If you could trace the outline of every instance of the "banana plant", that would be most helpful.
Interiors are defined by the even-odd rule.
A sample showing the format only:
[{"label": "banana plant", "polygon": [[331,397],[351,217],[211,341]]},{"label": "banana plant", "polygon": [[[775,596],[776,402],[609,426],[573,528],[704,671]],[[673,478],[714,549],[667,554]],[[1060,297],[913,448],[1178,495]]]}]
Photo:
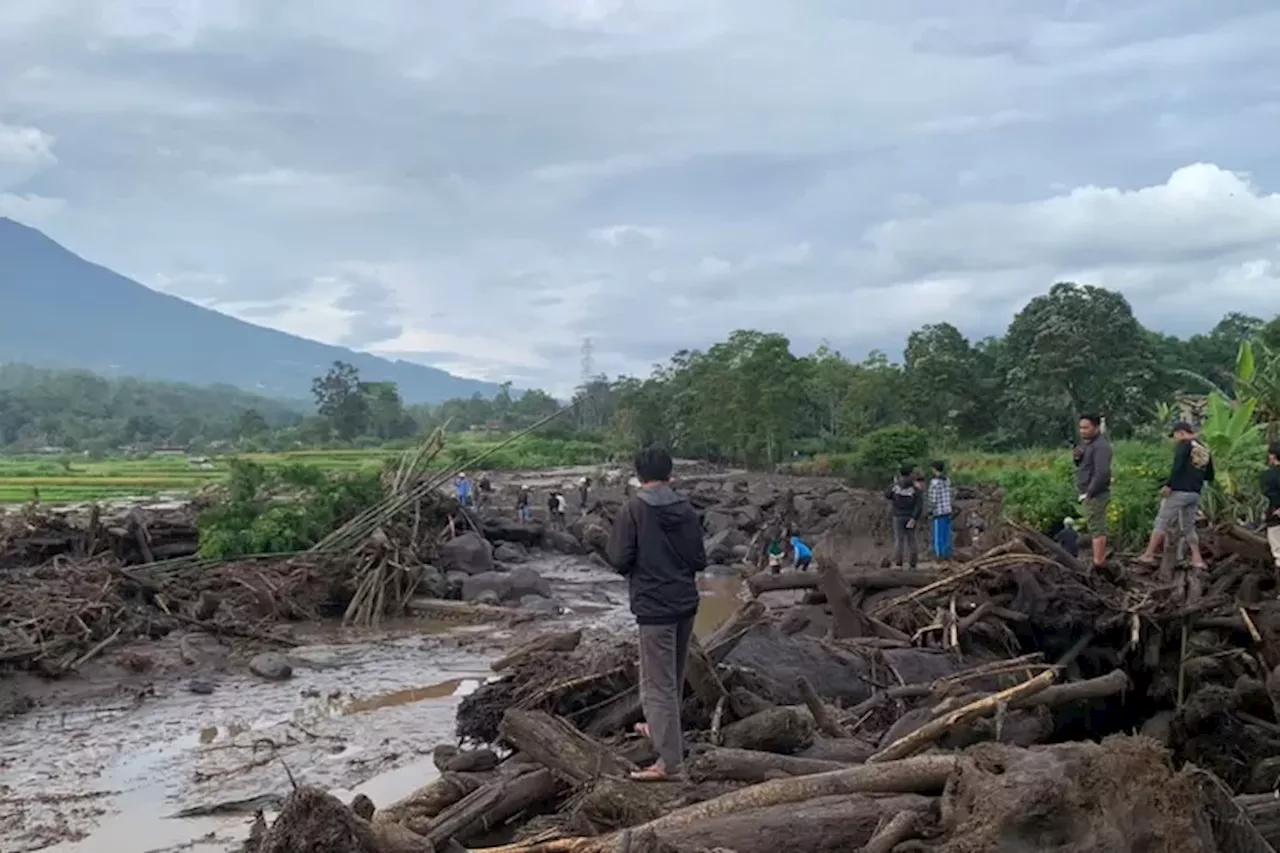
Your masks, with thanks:
[{"label": "banana plant", "polygon": [[1205,507],[1206,514],[1215,519],[1251,517],[1256,499],[1256,483],[1264,465],[1265,453],[1265,425],[1256,421],[1258,400],[1250,397],[1232,401],[1216,390],[1209,397],[1201,437],[1212,452],[1215,464],[1215,480]]},{"label": "banana plant", "polygon": [[1264,424],[1270,440],[1280,439],[1280,351],[1274,350],[1260,341],[1243,341],[1238,352],[1236,368],[1236,386],[1241,397],[1250,397],[1256,401],[1255,417]]}]

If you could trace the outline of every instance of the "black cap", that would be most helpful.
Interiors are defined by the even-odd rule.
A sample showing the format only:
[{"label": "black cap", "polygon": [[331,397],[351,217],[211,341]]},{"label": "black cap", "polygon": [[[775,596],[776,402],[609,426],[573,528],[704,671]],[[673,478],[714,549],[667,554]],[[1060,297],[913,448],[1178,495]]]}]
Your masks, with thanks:
[{"label": "black cap", "polygon": [[1177,421],[1172,425],[1171,430],[1172,433],[1182,432],[1195,433],[1196,431],[1194,426],[1190,423],[1186,421]]}]

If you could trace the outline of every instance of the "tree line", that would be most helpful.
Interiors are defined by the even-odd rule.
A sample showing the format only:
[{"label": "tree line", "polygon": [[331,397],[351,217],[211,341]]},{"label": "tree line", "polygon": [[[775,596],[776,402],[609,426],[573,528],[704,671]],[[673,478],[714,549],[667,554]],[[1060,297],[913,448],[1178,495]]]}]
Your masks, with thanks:
[{"label": "tree line", "polygon": [[[864,436],[887,427],[908,427],[929,435],[932,445],[947,444],[997,451],[1063,445],[1072,440],[1079,412],[1096,411],[1107,417],[1110,431],[1122,438],[1157,429],[1178,393],[1205,394],[1215,386],[1233,395],[1239,346],[1246,340],[1280,353],[1280,317],[1268,320],[1240,313],[1228,314],[1210,330],[1184,339],[1143,328],[1123,295],[1103,288],[1061,282],[1017,312],[1004,334],[971,341],[949,322],[927,325],[911,333],[899,358],[878,351],[856,361],[825,345],[806,355],[795,354],[786,335],[744,329],[703,350],[681,350],[645,377],[597,377],[576,390],[570,411],[541,431],[547,437],[591,435],[622,450],[660,442],[682,455],[759,465],[775,464],[799,455],[852,452]],[[430,406],[406,405],[394,383],[364,381],[353,366],[339,362],[313,381],[313,401],[272,401],[237,389],[105,378],[87,372],[46,370],[18,365],[0,366],[0,446],[13,451],[53,447],[71,450],[102,450],[143,445],[199,448],[223,445],[266,450],[335,445],[383,445],[407,442],[435,428],[508,432],[532,425],[567,405],[541,390],[515,392],[508,382],[493,398],[471,397]]]}]

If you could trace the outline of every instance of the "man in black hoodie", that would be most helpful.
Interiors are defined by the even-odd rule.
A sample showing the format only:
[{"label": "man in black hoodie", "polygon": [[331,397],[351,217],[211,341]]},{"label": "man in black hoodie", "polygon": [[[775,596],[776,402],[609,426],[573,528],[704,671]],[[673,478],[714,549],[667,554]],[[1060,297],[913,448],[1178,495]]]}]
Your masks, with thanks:
[{"label": "man in black hoodie", "polygon": [[1267,535],[1276,568],[1280,572],[1280,441],[1270,445],[1268,456],[1268,470],[1263,474],[1262,489],[1268,501],[1268,507],[1265,522]]},{"label": "man in black hoodie", "polygon": [[636,454],[635,467],[641,485],[634,496],[623,505],[615,519],[607,550],[610,562],[628,580],[631,609],[639,626],[640,696],[646,722],[637,725],[637,731],[650,738],[659,757],[656,763],[632,776],[641,781],[659,781],[680,775],[683,770],[683,738],[680,718],[687,659],[699,602],[696,576],[707,564],[699,515],[687,499],[673,490],[669,483],[674,465],[670,454],[663,448],[647,448]]},{"label": "man in black hoodie", "polygon": [[905,465],[900,468],[898,480],[885,491],[886,498],[892,503],[894,543],[894,561],[899,568],[903,567],[904,559],[904,551],[909,553],[910,567],[914,569],[918,563],[918,548],[916,538],[916,527],[923,514],[924,504],[924,489],[919,483],[911,466]]}]

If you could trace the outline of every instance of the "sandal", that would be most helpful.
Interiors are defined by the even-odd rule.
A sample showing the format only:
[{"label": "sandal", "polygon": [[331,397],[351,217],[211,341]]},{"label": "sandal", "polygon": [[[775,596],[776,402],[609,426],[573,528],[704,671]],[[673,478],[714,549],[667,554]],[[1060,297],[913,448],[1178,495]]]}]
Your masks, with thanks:
[{"label": "sandal", "polygon": [[657,763],[646,768],[630,773],[629,778],[634,781],[643,782],[657,782],[678,781],[682,778],[680,774],[670,774],[659,764]]}]

